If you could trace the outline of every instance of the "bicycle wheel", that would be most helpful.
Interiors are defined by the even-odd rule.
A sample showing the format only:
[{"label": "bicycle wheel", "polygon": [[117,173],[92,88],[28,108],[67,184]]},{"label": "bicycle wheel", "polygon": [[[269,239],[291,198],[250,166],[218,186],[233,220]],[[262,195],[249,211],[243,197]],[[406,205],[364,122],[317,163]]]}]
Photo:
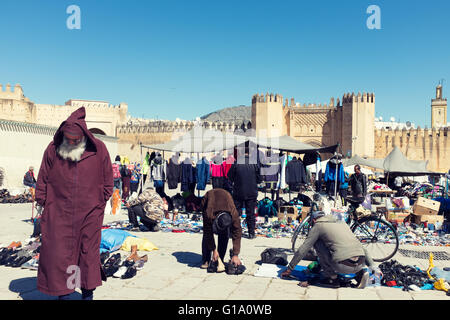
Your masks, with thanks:
[{"label": "bicycle wheel", "polygon": [[374,261],[379,262],[388,260],[396,254],[399,244],[398,235],[394,227],[388,222],[376,217],[366,217],[359,220],[355,221],[351,229],[352,231],[368,252]]},{"label": "bicycle wheel", "polygon": [[295,253],[297,249],[301,246],[305,240],[309,232],[310,228],[311,227],[309,222],[310,220],[310,216],[307,216],[296,229],[294,232],[291,240],[292,244],[292,251]]}]

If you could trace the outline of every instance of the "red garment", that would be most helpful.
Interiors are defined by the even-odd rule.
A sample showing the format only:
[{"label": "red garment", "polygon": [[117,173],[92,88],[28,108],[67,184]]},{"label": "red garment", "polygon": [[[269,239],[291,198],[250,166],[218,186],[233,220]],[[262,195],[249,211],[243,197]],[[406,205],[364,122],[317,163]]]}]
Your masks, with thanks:
[{"label": "red garment", "polygon": [[227,177],[229,171],[232,165],[235,161],[235,159],[233,155],[229,155],[225,161],[222,164],[224,172],[224,176]]},{"label": "red garment", "polygon": [[[101,232],[106,202],[111,197],[113,189],[113,183],[111,159],[104,143],[94,137],[87,128],[85,120],[85,108],[82,107],[71,114],[69,118],[61,124],[52,141],[45,150],[39,172],[36,189],[36,201],[44,207],[41,222],[41,247],[37,281],[37,287],[41,292],[51,295],[64,295],[74,292],[77,276],[75,272],[78,266],[79,283],[80,287],[86,289],[93,289],[102,284],[102,274],[100,260],[100,252]],[[71,123],[80,126],[87,138],[86,148],[79,162],[74,162],[61,158],[56,151],[57,147],[61,144],[63,137],[62,126],[66,123]]]}]

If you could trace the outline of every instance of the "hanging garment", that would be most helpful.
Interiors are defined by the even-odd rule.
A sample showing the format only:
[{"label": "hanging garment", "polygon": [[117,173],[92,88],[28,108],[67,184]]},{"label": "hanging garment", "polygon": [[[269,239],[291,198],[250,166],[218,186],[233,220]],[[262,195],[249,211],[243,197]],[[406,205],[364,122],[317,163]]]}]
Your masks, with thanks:
[{"label": "hanging garment", "polygon": [[169,161],[167,165],[167,176],[168,188],[171,189],[176,189],[181,181],[181,166],[178,162],[178,158],[176,158],[172,157]]},{"label": "hanging garment", "polygon": [[[196,176],[196,172],[194,166],[193,168],[192,163],[186,163],[186,161],[181,164],[181,191],[191,191],[191,192],[195,191]],[[194,190],[192,190],[193,185],[194,186]]]},{"label": "hanging garment", "polygon": [[223,177],[224,175],[224,166],[223,168],[222,163],[218,165],[219,164],[211,163],[210,168],[211,177]]},{"label": "hanging garment", "polygon": [[334,195],[340,188],[341,183],[345,183],[344,169],[342,163],[337,159],[333,158],[328,161],[324,177],[325,184],[326,184],[327,193],[330,195]]},{"label": "hanging garment", "polygon": [[217,155],[212,158],[212,160],[210,164],[210,171],[213,189],[222,188],[223,188],[224,182],[224,174],[223,157],[219,155]]},{"label": "hanging garment", "polygon": [[202,159],[198,161],[196,166],[197,186],[197,190],[204,190],[206,189],[206,185],[210,177],[210,164],[208,160],[204,157]]},{"label": "hanging garment", "polygon": [[228,192],[232,193],[233,184],[232,183],[228,177],[228,173],[231,167],[235,162],[235,159],[233,155],[229,155],[222,165],[223,167],[224,175],[222,188],[228,191]]},{"label": "hanging garment", "polygon": [[224,175],[226,178],[231,167],[235,162],[235,159],[233,155],[229,155],[226,160],[222,163]]},{"label": "hanging garment", "polygon": [[265,156],[261,160],[261,174],[263,177],[263,181],[272,183],[273,182],[278,182],[279,177],[280,169],[281,168],[278,156],[271,152],[269,152],[269,154]]},{"label": "hanging garment", "polygon": [[287,188],[286,177],[286,173],[287,159],[287,155],[285,154],[280,157],[280,172],[278,181],[277,185],[277,189],[285,189]]},{"label": "hanging garment", "polygon": [[304,166],[302,160],[294,158],[292,158],[294,159],[287,163],[286,168],[286,182],[289,186],[290,190],[294,191],[298,191],[299,189],[300,184],[305,184],[307,183],[305,167]]},{"label": "hanging garment", "polygon": [[154,159],[151,164],[151,175],[153,180],[165,180],[166,178],[166,163],[163,159],[160,153],[157,153],[155,158]]}]

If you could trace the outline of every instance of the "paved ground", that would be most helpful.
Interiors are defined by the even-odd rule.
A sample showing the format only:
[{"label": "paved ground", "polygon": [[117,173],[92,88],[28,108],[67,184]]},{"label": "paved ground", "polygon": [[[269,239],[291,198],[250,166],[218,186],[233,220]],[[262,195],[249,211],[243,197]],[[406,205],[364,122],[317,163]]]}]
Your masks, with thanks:
[{"label": "paved ground", "polygon": [[[160,250],[150,252],[140,252],[141,255],[147,253],[150,259],[145,266],[134,278],[127,280],[111,278],[95,291],[95,298],[105,300],[115,299],[134,300],[170,300],[320,300],[450,300],[443,291],[431,290],[405,292],[400,289],[384,287],[372,287],[361,290],[352,288],[326,289],[312,286],[305,288],[299,287],[297,281],[289,281],[278,279],[256,277],[252,276],[259,266],[255,262],[260,260],[260,253],[267,247],[290,248],[290,242],[288,238],[273,239],[273,238],[242,239],[241,256],[247,268],[243,275],[231,276],[224,273],[210,274],[199,268],[201,257],[201,234],[150,232],[139,232],[135,235],[147,238],[157,246]],[[47,300],[56,298],[41,294],[36,288],[36,271],[0,266],[0,299],[7,300]],[[32,225],[25,221],[31,217],[31,204],[0,204],[0,243],[7,246],[11,241],[25,240],[32,232]],[[429,265],[427,260],[406,258],[398,253],[394,258],[402,263],[416,265],[424,269]],[[105,222],[128,219],[125,214],[114,216],[105,216]],[[437,250],[450,252],[450,248],[436,247],[420,247],[421,250]],[[441,267],[450,267],[449,261],[435,261],[435,265]],[[73,293],[73,299],[79,299],[80,293]],[[301,265],[306,265],[310,262],[304,261]]]}]

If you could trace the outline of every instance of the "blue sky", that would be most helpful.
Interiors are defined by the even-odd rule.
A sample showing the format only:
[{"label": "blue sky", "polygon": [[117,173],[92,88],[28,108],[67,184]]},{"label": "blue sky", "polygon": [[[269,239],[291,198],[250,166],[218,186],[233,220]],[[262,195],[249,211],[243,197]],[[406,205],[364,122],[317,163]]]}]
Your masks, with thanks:
[{"label": "blue sky", "polygon": [[[127,102],[131,116],[164,119],[191,119],[225,107],[251,104],[251,96],[256,93],[274,92],[302,103],[328,103],[331,97],[341,97],[346,92],[374,92],[376,96],[376,115],[386,119],[393,116],[404,122],[408,120],[422,126],[430,125],[430,105],[439,80],[444,79],[444,97],[448,96],[450,81],[450,1],[357,0],[333,1],[281,1],[243,0],[141,1],[89,0],[3,1],[0,7],[1,48],[0,53],[0,83],[22,84],[26,97],[37,103],[62,104],[70,98],[100,100],[115,104]],[[81,8],[81,30],[68,30],[66,8],[73,3]],[[369,30],[366,25],[368,5],[378,5],[381,10],[381,30]]]}]

